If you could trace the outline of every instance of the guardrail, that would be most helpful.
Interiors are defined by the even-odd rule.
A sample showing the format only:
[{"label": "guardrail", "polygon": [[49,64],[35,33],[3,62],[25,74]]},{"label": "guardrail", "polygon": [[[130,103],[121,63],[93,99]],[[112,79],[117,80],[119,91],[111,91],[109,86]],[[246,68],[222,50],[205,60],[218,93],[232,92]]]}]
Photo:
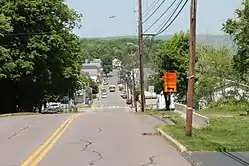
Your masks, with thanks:
[{"label": "guardrail", "polygon": [[[209,125],[209,119],[205,116],[199,114],[195,112],[195,111],[194,109],[193,116],[193,127],[199,128],[200,127],[205,127]],[[174,110],[175,112],[180,114],[185,120],[186,118],[186,116],[187,106],[183,104],[175,103],[175,110]]]}]

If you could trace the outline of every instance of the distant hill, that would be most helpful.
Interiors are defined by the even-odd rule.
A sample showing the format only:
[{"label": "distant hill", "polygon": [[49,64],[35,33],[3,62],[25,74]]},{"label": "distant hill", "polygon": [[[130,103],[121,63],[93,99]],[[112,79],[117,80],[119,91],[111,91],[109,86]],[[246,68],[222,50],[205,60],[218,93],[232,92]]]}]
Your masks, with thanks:
[{"label": "distant hill", "polygon": [[[197,42],[200,43],[201,43],[214,46],[214,47],[229,46],[234,44],[234,43],[231,38],[232,37],[221,35],[197,35]],[[117,36],[115,37],[110,37],[96,38],[93,39],[113,39],[130,38],[138,38],[135,36]],[[162,35],[164,36],[160,36],[156,37],[156,39],[163,40],[167,40],[171,38],[173,36],[171,35]],[[90,38],[88,39],[92,39],[94,38]]]}]

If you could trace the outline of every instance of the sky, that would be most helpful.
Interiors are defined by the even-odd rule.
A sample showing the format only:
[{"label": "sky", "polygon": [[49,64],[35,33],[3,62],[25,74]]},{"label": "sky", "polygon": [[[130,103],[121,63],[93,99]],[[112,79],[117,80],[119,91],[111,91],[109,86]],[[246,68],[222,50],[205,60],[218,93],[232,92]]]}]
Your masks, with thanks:
[{"label": "sky", "polygon": [[[127,36],[133,36],[137,35],[137,12],[133,12],[138,10],[137,0],[66,0],[66,2],[70,8],[71,8],[82,14],[83,14],[82,25],[80,29],[75,30],[75,32],[78,36],[87,38],[92,37],[104,37]],[[221,31],[222,25],[228,18],[235,17],[234,13],[237,8],[241,8],[241,4],[242,0],[197,0],[197,34],[219,35],[224,33]],[[188,4],[183,10],[171,26],[160,35],[173,34],[181,31],[185,31],[189,29],[189,23],[190,11],[189,13],[190,0],[189,0]],[[146,30],[166,9],[174,0],[166,0],[165,2],[159,9],[148,21],[143,24],[143,29]],[[157,31],[169,15],[170,15],[171,11],[170,11],[165,14],[165,16],[146,33],[156,33]],[[146,14],[154,0],[143,0],[143,9],[144,13],[143,20],[147,18],[150,13]],[[117,16],[113,19],[110,19],[109,16]],[[163,0],[160,0],[161,3]]]}]

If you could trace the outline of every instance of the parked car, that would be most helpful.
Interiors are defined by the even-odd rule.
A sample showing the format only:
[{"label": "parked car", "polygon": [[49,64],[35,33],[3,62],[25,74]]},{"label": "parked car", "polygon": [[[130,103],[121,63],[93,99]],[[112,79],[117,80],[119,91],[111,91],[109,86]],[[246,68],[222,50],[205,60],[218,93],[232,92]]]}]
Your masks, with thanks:
[{"label": "parked car", "polygon": [[131,99],[127,99],[126,102],[126,104],[130,105],[131,103],[132,105],[132,100]]},{"label": "parked car", "polygon": [[127,97],[127,95],[125,91],[121,93],[121,97],[124,99],[128,98]]},{"label": "parked car", "polygon": [[42,112],[43,113],[58,113],[58,109],[50,107],[45,108]]},{"label": "parked car", "polygon": [[102,98],[107,98],[107,92],[106,94],[102,94]]},{"label": "parked car", "polygon": [[122,91],[124,88],[122,84],[118,84],[120,85],[117,87],[119,87],[119,91]]},{"label": "parked car", "polygon": [[43,113],[58,113],[63,112],[63,108],[60,103],[48,103],[47,109],[46,107],[42,112]]}]

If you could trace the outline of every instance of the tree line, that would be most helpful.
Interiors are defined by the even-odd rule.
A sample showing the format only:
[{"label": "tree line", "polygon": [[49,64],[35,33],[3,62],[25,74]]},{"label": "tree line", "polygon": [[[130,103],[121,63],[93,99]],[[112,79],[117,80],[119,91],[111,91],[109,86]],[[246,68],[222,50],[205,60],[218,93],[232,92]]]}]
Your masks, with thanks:
[{"label": "tree line", "polygon": [[[245,92],[248,92],[248,86],[247,86],[249,79],[248,75],[249,67],[249,51],[248,47],[249,43],[247,39],[247,31],[244,27],[248,27],[249,17],[247,13],[249,11],[248,4],[249,0],[245,0],[245,3],[241,4],[245,7],[236,10],[237,19],[233,19],[229,18],[222,26],[222,30],[233,39],[234,45],[226,45],[216,48],[212,46],[199,43],[197,43],[195,85],[195,104],[198,105],[198,101],[204,100],[206,104],[213,104],[215,97],[215,93],[219,92],[223,99],[239,98],[239,100],[247,100],[248,96],[247,93],[239,93],[238,87],[242,87]],[[163,91],[163,73],[169,71],[177,72],[177,92],[176,94],[178,102],[186,104],[187,84],[189,57],[189,32],[181,32],[174,35],[157,48],[153,58],[152,68],[155,69],[155,74],[150,79],[150,83],[155,86],[157,93]],[[237,88],[227,90],[228,85]],[[169,108],[169,101],[166,101],[166,107]],[[165,99],[168,94],[164,92]]]},{"label": "tree line", "polygon": [[33,1],[25,0],[10,1],[6,0],[2,0],[0,4],[0,69],[0,85],[1,89],[0,102],[0,113],[11,113],[23,111],[34,111],[41,108],[48,101],[60,101],[65,96],[69,96],[73,98],[75,91],[80,88],[82,82],[89,82],[94,89],[98,89],[97,85],[92,81],[82,76],[80,72],[85,59],[101,58],[104,71],[107,75],[112,69],[112,60],[116,58],[124,61],[125,58],[131,48],[135,50],[138,48],[129,46],[127,43],[137,43],[137,39],[113,39],[109,40],[99,39],[81,39],[72,32],[73,29],[80,28],[80,23],[82,15],[71,9],[63,2],[58,0],[37,0]]},{"label": "tree line", "polygon": [[[81,39],[81,44],[80,46],[82,50],[83,56],[90,60],[98,58],[99,60],[100,58],[102,62],[103,70],[104,74],[107,74],[112,71],[112,60],[116,58],[117,59],[121,60],[124,66],[129,68],[130,69],[129,65],[131,64],[131,58],[130,54],[134,54],[133,53],[137,54],[138,50],[137,46],[138,40],[139,39],[133,38],[129,38],[111,39],[106,38],[108,39]],[[162,41],[158,40],[154,40],[152,45],[150,39],[146,39],[145,41],[144,39],[145,46],[145,50],[146,54],[145,63],[148,64],[151,62],[152,55],[155,53],[156,46]],[[137,56],[132,60],[140,58]]]},{"label": "tree line", "polygon": [[[71,9],[67,5],[61,1],[55,0],[50,1],[44,0],[28,1],[30,0],[14,1],[2,0],[0,3],[0,64],[0,84],[1,88],[0,103],[0,113],[16,112],[23,111],[33,111],[39,108],[45,103],[50,100],[58,100],[67,95],[72,97],[76,89],[80,88],[81,82],[89,81],[79,74],[85,59],[100,58],[106,75],[112,70],[111,63],[114,58],[120,59],[128,72],[133,67],[132,63],[139,59],[137,52],[137,39],[81,39],[72,32],[73,29],[79,28],[82,15]],[[249,9],[243,4],[245,8],[236,11],[238,19],[228,19],[223,25],[223,31],[228,34],[234,39],[235,47],[230,47],[216,48],[206,45],[198,44],[197,50],[196,67],[196,100],[203,98],[210,104],[213,99],[213,95],[217,88],[222,90],[229,80],[239,83],[248,83],[249,60],[247,34],[246,28],[249,21],[249,17],[246,13]],[[155,72],[150,81],[154,85],[157,92],[162,91],[163,83],[163,72],[168,71],[176,71],[178,76],[178,99],[184,103],[186,99],[187,79],[189,52],[189,36],[187,32],[181,32],[176,34],[170,39],[166,41],[156,40],[152,42],[148,39],[144,40],[145,50],[146,55],[145,60],[146,66],[153,68]]]},{"label": "tree line", "polygon": [[0,102],[0,113],[24,111],[32,111],[41,107],[43,103],[49,100],[57,100],[63,96],[68,95],[72,96],[80,81],[86,81],[80,77],[80,70],[84,58],[80,48],[80,40],[76,35],[72,33],[72,29],[79,27],[80,20],[82,15],[71,9],[62,1],[56,0],[38,0],[34,1],[24,0],[18,0],[14,1],[2,0],[0,3],[0,75],[0,85],[1,89]]}]

